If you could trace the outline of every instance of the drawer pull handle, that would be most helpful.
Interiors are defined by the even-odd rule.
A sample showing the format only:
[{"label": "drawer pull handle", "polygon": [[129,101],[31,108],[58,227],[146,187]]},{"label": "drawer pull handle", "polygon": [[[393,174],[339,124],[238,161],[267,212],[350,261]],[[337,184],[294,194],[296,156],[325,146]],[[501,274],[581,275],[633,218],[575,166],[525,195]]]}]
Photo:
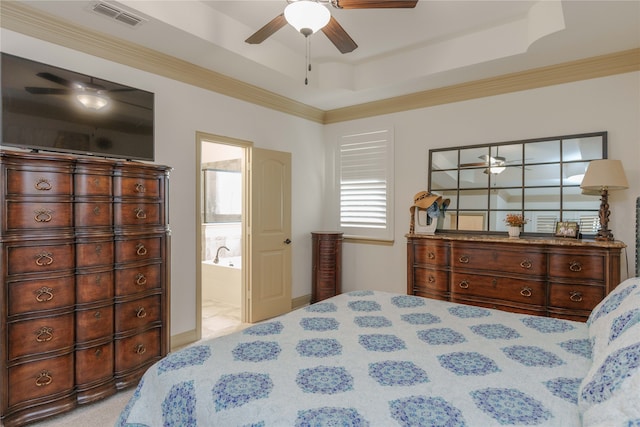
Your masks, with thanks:
[{"label": "drawer pull handle", "polygon": [[134,191],[138,193],[145,193],[146,191],[146,189],[144,185],[140,183],[137,183],[136,182]]},{"label": "drawer pull handle", "polygon": [[532,268],[532,264],[531,260],[527,259],[524,259],[520,264],[521,267],[525,269],[530,269]]},{"label": "drawer pull handle", "polygon": [[52,189],[52,185],[48,179],[44,178],[39,178],[35,184],[34,186],[36,190],[41,191],[48,191]]},{"label": "drawer pull handle", "polygon": [[147,217],[145,211],[141,208],[135,208],[134,210],[137,219],[146,219]]},{"label": "drawer pull handle", "polygon": [[134,349],[134,352],[139,355],[141,355],[145,353],[146,351],[146,349],[144,345],[142,344],[137,344]]},{"label": "drawer pull handle", "polygon": [[136,317],[139,318],[145,318],[147,315],[147,313],[144,307],[139,307],[136,312]]},{"label": "drawer pull handle", "polygon": [[470,258],[466,255],[463,255],[459,257],[459,262],[464,264],[469,263]]},{"label": "drawer pull handle", "polygon": [[47,342],[52,340],[53,338],[53,328],[44,326],[46,327],[41,327],[40,329],[35,332],[37,342]]},{"label": "drawer pull handle", "polygon": [[463,281],[459,283],[459,287],[463,289],[468,289],[469,287],[469,282],[465,280],[463,280]]},{"label": "drawer pull handle", "polygon": [[580,292],[575,291],[571,291],[570,294],[570,300],[574,302],[580,302],[583,300],[582,293]]},{"label": "drawer pull handle", "polygon": [[48,371],[44,370],[37,377],[35,382],[37,387],[47,386],[47,385],[51,384],[53,380],[51,375]]},{"label": "drawer pull handle", "polygon": [[100,311],[96,311],[94,314],[94,316],[96,319],[100,319],[102,316]]},{"label": "drawer pull handle", "polygon": [[582,270],[582,266],[580,262],[576,261],[571,261],[569,264],[569,270],[573,272],[579,272]]},{"label": "drawer pull handle", "polygon": [[136,279],[135,282],[136,285],[141,286],[145,285],[147,282],[147,280],[144,274],[140,273],[137,273],[135,279]]},{"label": "drawer pull handle", "polygon": [[428,282],[430,283],[434,283],[436,280],[434,276],[433,275],[429,275]]},{"label": "drawer pull handle", "polygon": [[52,215],[53,211],[46,209],[39,209],[33,212],[35,213],[34,220],[37,222],[50,222],[52,219]]},{"label": "drawer pull handle", "polygon": [[54,260],[53,259],[52,254],[47,252],[42,252],[38,254],[37,253],[35,264],[39,266],[47,266],[52,264]]},{"label": "drawer pull handle", "polygon": [[99,216],[101,212],[101,208],[99,206],[95,206],[93,209],[93,213],[95,216]]},{"label": "drawer pull handle", "polygon": [[428,259],[433,259],[431,260],[435,259],[435,254],[433,252],[429,252],[427,255]]},{"label": "drawer pull handle", "polygon": [[94,354],[95,354],[96,357],[100,357],[101,356],[103,351],[101,350],[103,349],[100,348],[96,349]]},{"label": "drawer pull handle", "polygon": [[521,295],[525,297],[531,297],[532,295],[532,288],[527,287],[523,287],[520,292]]},{"label": "drawer pull handle", "polygon": [[36,294],[36,298],[35,296],[36,301],[41,302],[46,302],[50,301],[54,298],[53,289],[48,287],[42,287],[35,292]]},{"label": "drawer pull handle", "polygon": [[140,243],[136,245],[136,254],[139,256],[143,256],[147,255],[147,250],[145,246],[141,243]]}]

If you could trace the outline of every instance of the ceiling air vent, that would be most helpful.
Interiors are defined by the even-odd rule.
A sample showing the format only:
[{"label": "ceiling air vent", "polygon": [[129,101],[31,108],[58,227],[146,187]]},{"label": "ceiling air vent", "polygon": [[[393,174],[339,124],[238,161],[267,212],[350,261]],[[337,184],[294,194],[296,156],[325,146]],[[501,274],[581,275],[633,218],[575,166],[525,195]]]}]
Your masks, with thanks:
[{"label": "ceiling air vent", "polygon": [[134,27],[138,25],[144,21],[143,19],[130,13],[123,10],[111,4],[109,4],[102,2],[100,2],[93,5],[92,9],[94,12],[110,18],[128,25]]}]

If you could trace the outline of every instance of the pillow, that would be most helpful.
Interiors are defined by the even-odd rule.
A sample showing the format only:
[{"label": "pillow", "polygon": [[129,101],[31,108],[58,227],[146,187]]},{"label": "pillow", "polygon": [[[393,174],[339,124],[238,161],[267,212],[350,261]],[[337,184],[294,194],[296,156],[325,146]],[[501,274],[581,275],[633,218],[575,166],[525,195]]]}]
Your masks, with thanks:
[{"label": "pillow", "polygon": [[640,420],[640,287],[638,279],[631,279],[624,282],[594,309],[589,320],[589,331],[591,339],[595,343],[592,366],[580,385],[578,399],[579,408],[582,414],[583,427],[635,426]]},{"label": "pillow", "polygon": [[640,278],[630,278],[620,284],[593,309],[587,321],[587,325],[589,329],[589,336],[592,347],[592,359],[595,361],[603,354],[609,342],[609,338],[614,321],[619,317],[622,312],[630,310],[628,307],[640,307]]}]

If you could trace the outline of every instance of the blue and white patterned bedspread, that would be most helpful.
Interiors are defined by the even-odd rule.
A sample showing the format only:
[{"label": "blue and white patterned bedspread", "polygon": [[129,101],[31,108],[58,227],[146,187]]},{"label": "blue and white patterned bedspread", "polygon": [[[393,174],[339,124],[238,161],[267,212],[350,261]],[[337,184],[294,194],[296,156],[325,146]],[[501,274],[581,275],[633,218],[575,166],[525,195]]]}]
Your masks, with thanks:
[{"label": "blue and white patterned bedspread", "polygon": [[411,296],[371,291],[358,291],[340,295],[230,335],[199,343],[169,355],[148,370],[121,416],[118,425],[153,426],[445,426],[499,426],[508,425],[581,426],[577,404],[578,388],[591,363],[591,348],[586,327],[583,323],[509,313]]}]

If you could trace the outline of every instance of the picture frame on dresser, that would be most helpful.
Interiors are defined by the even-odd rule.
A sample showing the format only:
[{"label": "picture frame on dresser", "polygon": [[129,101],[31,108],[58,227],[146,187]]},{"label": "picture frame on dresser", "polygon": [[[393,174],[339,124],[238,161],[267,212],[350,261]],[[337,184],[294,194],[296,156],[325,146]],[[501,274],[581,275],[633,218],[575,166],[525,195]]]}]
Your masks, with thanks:
[{"label": "picture frame on dresser", "polygon": [[555,232],[555,237],[570,238],[579,238],[579,226],[577,222],[569,221],[562,221],[556,223]]}]

